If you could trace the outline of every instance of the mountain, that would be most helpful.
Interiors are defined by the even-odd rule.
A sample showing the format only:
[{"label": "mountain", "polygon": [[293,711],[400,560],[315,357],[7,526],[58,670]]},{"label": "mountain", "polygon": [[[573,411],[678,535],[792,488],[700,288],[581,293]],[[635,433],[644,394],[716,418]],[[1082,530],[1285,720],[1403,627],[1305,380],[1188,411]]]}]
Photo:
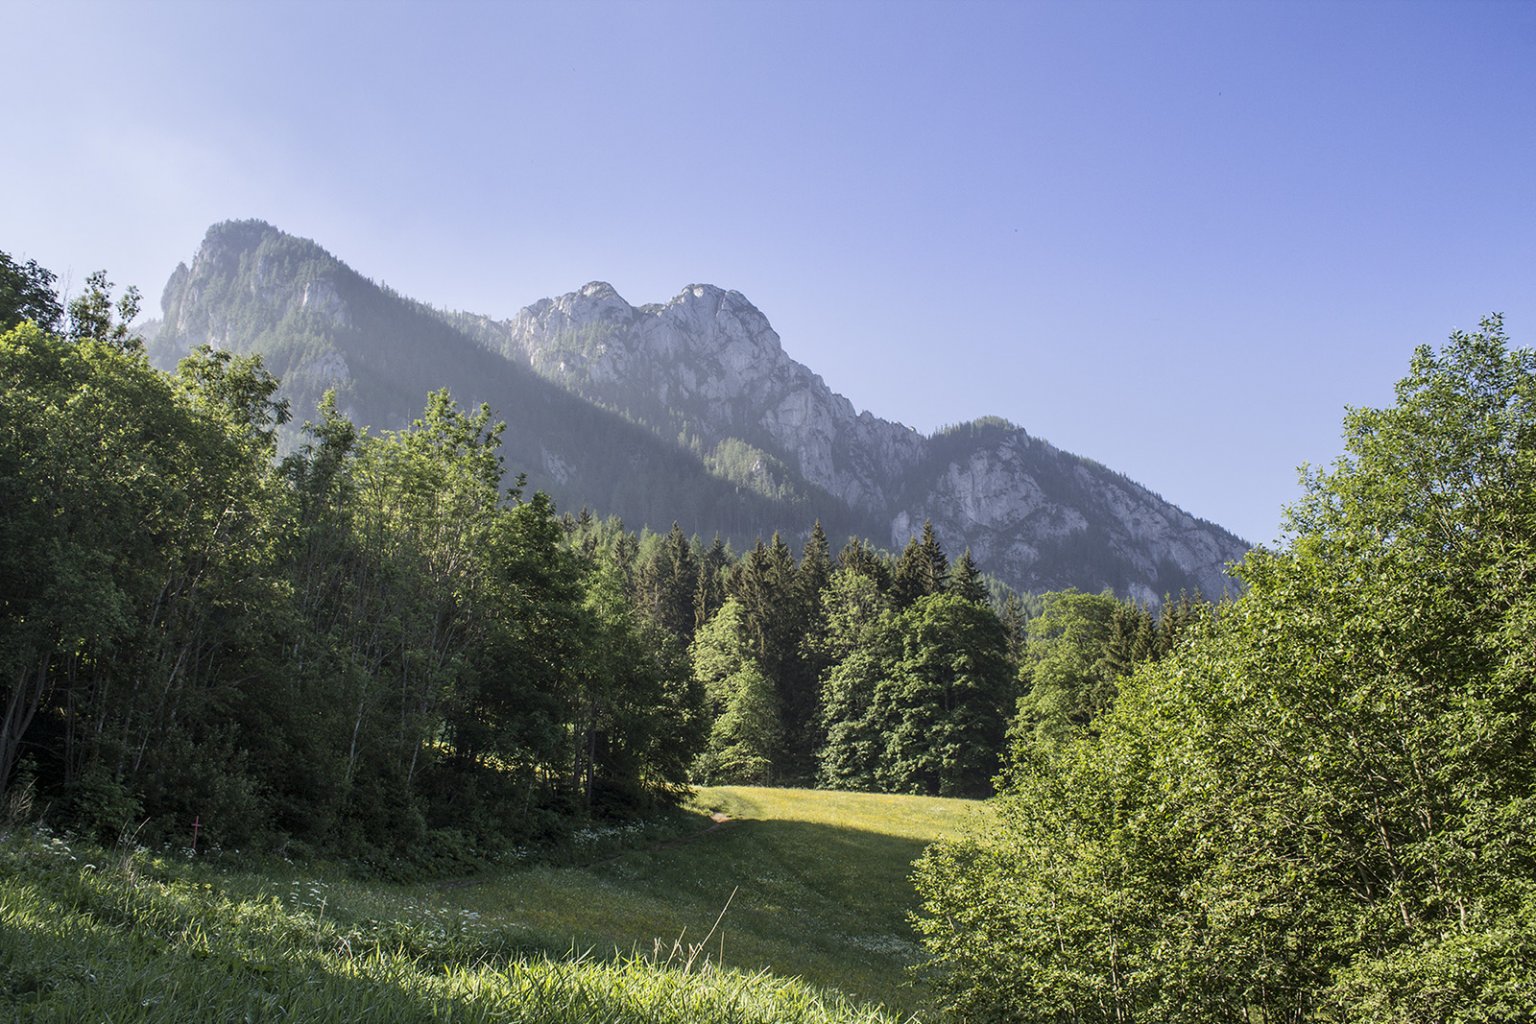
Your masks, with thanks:
[{"label": "mountain", "polygon": [[663,530],[674,520],[703,535],[718,532],[740,543],[776,530],[799,535],[818,517],[834,538],[858,533],[899,550],[928,518],[951,554],[968,546],[984,569],[1019,589],[1105,588],[1148,601],[1186,588],[1216,595],[1231,586],[1222,569],[1248,546],[1225,530],[1191,516],[1120,474],[1058,448],[1005,421],[990,417],[929,436],[861,411],[786,353],[767,318],[739,293],[699,283],[664,303],[632,306],[604,282],[528,305],[508,320],[439,311],[375,285],[314,244],[253,220],[213,226],[190,266],[179,266],[164,290],[162,325],[151,349],[164,361],[200,342],[263,354],[303,417],[326,387],[336,387],[346,414],[376,428],[401,427],[418,411],[428,390],[446,385],[462,403],[488,402],[508,422],[507,463],[567,508],[583,505]]},{"label": "mountain", "polygon": [[[162,295],[162,318],[148,349],[156,364],[168,366],[193,346],[205,343],[239,352],[258,352],[281,379],[298,425],[311,416],[325,389],[336,389],[340,410],[352,420],[378,430],[404,427],[421,413],[429,390],[446,387],[463,406],[487,402],[507,424],[502,449],[509,472],[527,474],[529,489],[547,491],[564,510],[585,506],[622,517],[633,528],[646,523],[665,530],[675,519],[708,536],[716,532],[738,540],[755,536],[765,525],[810,522],[817,514],[807,493],[781,491],[777,496],[739,485],[710,472],[697,455],[552,384],[519,363],[502,358],[446,323],[428,307],[374,284],[311,241],[290,236],[256,220],[212,226],[190,265],[178,265]],[[825,501],[828,529],[866,533],[866,521]]]},{"label": "mountain", "polygon": [[573,293],[535,303],[502,322],[462,314],[446,318],[493,350],[577,394],[645,423],[662,436],[688,438],[706,452],[741,441],[772,454],[797,471],[800,478],[883,525],[875,539],[898,548],[929,519],[952,552],[968,545],[986,570],[1015,585],[1038,590],[1072,585],[1097,590],[1105,586],[1146,599],[1188,587],[1217,595],[1230,584],[1221,569],[1248,547],[1233,535],[1183,512],[1122,475],[1059,449],[1000,419],[988,418],[926,437],[902,425],[859,412],[811,370],[788,357],[766,317],[738,292],[692,284],[667,303],[632,307],[604,282],[594,282]]}]

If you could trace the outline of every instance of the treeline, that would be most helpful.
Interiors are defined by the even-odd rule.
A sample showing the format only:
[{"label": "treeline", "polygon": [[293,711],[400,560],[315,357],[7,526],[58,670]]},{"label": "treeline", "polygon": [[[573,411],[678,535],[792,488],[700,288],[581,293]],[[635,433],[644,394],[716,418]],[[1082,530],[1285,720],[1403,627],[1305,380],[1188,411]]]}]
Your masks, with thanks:
[{"label": "treeline", "polygon": [[718,538],[706,548],[675,525],[668,534],[628,535],[617,520],[598,521],[585,512],[562,520],[576,550],[613,565],[639,614],[686,649],[693,679],[706,699],[707,740],[692,768],[693,781],[710,784],[774,784],[935,795],[990,795],[1010,729],[1055,736],[1086,725],[1133,665],[1165,655],[1188,625],[1212,612],[1209,605],[1187,595],[1168,601],[1161,615],[1112,595],[1063,592],[1024,596],[1007,592],[984,577],[967,551],[951,563],[930,524],[894,558],[855,537],[835,557],[818,523],[798,553],[777,534],[738,558]]},{"label": "treeline", "polygon": [[[289,414],[261,360],[201,347],[170,373],[154,369],[126,325],[136,310],[136,292],[114,304],[103,274],[65,312],[45,270],[8,262],[1,268],[0,403],[0,791],[107,839],[134,832],[142,842],[186,841],[195,821],[205,842],[317,849],[365,860],[458,858],[549,837],[585,817],[630,815],[679,796],[691,782],[792,784],[952,795],[989,794],[1009,728],[1055,734],[1081,726],[1131,665],[1164,653],[1184,612],[1154,617],[1107,595],[998,596],[967,553],[951,562],[929,525],[895,558],[854,539],[835,556],[819,523],[797,553],[778,535],[737,556],[722,540],[628,532],[619,520],[558,513],[548,497],[505,485],[501,424],[437,391],[410,428],[368,435],[324,401],[295,451],[279,458],[277,436]],[[1090,677],[1089,707],[1053,695]]]},{"label": "treeline", "polygon": [[140,840],[187,839],[196,820],[207,842],[283,839],[363,857],[453,855],[468,848],[536,839],[572,815],[636,806],[680,791],[704,724],[685,663],[626,602],[606,566],[569,551],[551,502],[502,488],[499,432],[486,410],[464,411],[439,392],[411,428],[367,437],[328,407],[297,453],[277,460],[273,435],[287,413],[260,361],[200,348],[169,375],[153,369],[120,323],[87,323],[78,315],[106,299],[94,286],[58,334],[47,309],[0,337],[0,662],[5,670],[0,740],[0,787],[58,802],[60,816],[109,837],[145,824]]},{"label": "treeline", "polygon": [[[1536,455],[1536,352],[1511,348],[1496,316],[1437,352],[1420,348],[1391,408],[1351,410],[1345,422],[1346,453],[1331,471],[1309,473],[1283,551],[1253,551],[1237,572],[1249,589],[1217,617],[1199,613],[1166,657],[1146,661],[1110,688],[1049,686],[1032,697],[1042,726],[1017,730],[995,815],[971,835],[937,844],[918,866],[922,928],[952,1015],[965,1021],[1154,1022],[1486,1022],[1536,1019]],[[1050,656],[1036,666],[1048,675],[1085,660]],[[1059,728],[1062,719],[1093,719],[1091,729]]]}]

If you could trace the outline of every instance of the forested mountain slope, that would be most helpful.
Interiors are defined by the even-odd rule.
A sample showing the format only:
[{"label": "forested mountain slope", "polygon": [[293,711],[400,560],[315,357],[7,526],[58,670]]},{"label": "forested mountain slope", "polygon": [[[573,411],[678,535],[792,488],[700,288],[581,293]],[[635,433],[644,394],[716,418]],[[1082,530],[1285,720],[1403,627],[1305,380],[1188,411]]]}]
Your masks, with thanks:
[{"label": "forested mountain slope", "polygon": [[667,303],[633,307],[603,282],[527,306],[509,320],[437,311],[377,287],[316,245],[256,221],[213,226],[190,267],[179,267],[164,290],[164,320],[154,348],[163,360],[204,341],[239,351],[259,351],[283,380],[301,421],[325,387],[338,387],[344,413],[379,429],[406,423],[426,390],[446,386],[464,403],[487,402],[509,422],[507,460],[568,509],[582,504],[661,530],[675,520],[704,535],[717,531],[739,541],[778,530],[797,535],[818,517],[835,538],[856,532],[898,549],[929,519],[952,552],[970,547],[984,569],[1018,589],[1105,588],[1149,601],[1185,588],[1218,595],[1229,585],[1223,567],[1247,550],[1238,537],[1186,513],[1122,476],[991,417],[928,437],[855,408],[811,370],[789,358],[766,317],[738,292],[692,284]]}]

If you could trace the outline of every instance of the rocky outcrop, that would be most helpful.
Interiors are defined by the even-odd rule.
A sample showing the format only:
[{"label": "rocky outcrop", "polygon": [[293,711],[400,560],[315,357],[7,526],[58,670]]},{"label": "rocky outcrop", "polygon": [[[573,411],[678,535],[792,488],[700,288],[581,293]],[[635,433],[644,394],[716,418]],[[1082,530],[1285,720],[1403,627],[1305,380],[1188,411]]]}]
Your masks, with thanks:
[{"label": "rocky outcrop", "polygon": [[873,511],[884,508],[893,499],[889,484],[922,456],[923,438],[907,427],[858,413],[847,399],[828,388],[820,376],[788,357],[767,318],[739,293],[708,285],[690,285],[667,303],[632,307],[608,284],[596,281],[575,292],[535,303],[501,324],[479,320],[479,336],[504,354],[521,359],[538,372],[587,398],[661,426],[677,427],[698,438],[706,448],[733,436],[783,455],[806,481],[856,508]]},{"label": "rocky outcrop", "polygon": [[706,449],[734,437],[776,454],[813,485],[889,527],[883,540],[898,549],[929,519],[949,550],[969,547],[985,569],[1013,584],[1034,589],[1106,586],[1147,601],[1186,588],[1217,596],[1232,585],[1223,566],[1241,557],[1248,546],[1219,527],[1196,519],[1119,474],[1062,451],[1003,421],[986,421],[928,439],[903,425],[858,412],[813,371],[788,357],[767,318],[738,292],[691,284],[667,303],[631,306],[607,283],[594,282],[572,293],[534,303],[503,323],[476,318],[474,326],[482,342],[578,394],[649,424],[664,436],[698,438]]},{"label": "rocky outcrop", "polygon": [[374,432],[405,427],[420,415],[429,391],[445,388],[465,408],[487,403],[506,424],[501,449],[509,475],[526,474],[528,491],[545,490],[565,510],[589,507],[633,525],[665,529],[676,519],[706,537],[718,533],[739,547],[773,530],[798,531],[820,516],[833,535],[871,534],[871,521],[829,496],[813,492],[792,469],[764,449],[756,473],[738,465],[751,449],[736,441],[716,451],[694,450],[632,416],[619,416],[530,370],[525,357],[509,358],[487,346],[488,330],[503,335],[502,326],[482,317],[453,318],[382,288],[316,245],[254,220],[214,225],[188,265],[179,266],[165,289],[153,352],[160,365],[171,366],[194,345],[211,344],[234,352],[259,354],[283,382],[280,394],[290,402],[293,420],[282,429],[281,442],[288,447],[304,444],[303,423],[316,418],[317,402],[334,390],[340,412]]},{"label": "rocky outcrop", "polygon": [[969,546],[979,563],[997,576],[1034,589],[1055,589],[1070,585],[1088,589],[1107,586],[1124,595],[1155,605],[1163,594],[1195,589],[1214,598],[1235,587],[1224,566],[1242,557],[1248,546],[1216,525],[1197,519],[1122,475],[1057,448],[1010,424],[958,428],[959,437],[930,438],[931,458],[914,475],[901,508],[892,517],[891,543],[903,543],[925,519],[933,522],[939,537]]},{"label": "rocky outcrop", "polygon": [[1223,566],[1241,557],[1247,546],[1224,530],[1189,515],[1118,473],[1061,450],[1007,422],[991,418],[928,436],[856,409],[811,370],[787,356],[769,320],[739,292],[691,284],[667,302],[634,306],[602,282],[527,306],[508,320],[441,312],[381,289],[318,246],[253,220],[214,225],[190,264],[177,267],[166,288],[154,351],[168,363],[194,343],[261,353],[282,378],[300,424],[326,389],[338,389],[343,412],[375,430],[403,426],[418,413],[427,390],[446,386],[465,405],[486,401],[507,421],[507,464],[566,506],[621,514],[632,527],[667,528],[674,519],[707,536],[716,530],[740,544],[776,530],[795,537],[819,517],[834,538],[857,533],[899,550],[930,519],[951,554],[969,547],[984,570],[1021,589],[1105,588],[1150,601],[1186,588],[1217,596],[1230,585]]}]

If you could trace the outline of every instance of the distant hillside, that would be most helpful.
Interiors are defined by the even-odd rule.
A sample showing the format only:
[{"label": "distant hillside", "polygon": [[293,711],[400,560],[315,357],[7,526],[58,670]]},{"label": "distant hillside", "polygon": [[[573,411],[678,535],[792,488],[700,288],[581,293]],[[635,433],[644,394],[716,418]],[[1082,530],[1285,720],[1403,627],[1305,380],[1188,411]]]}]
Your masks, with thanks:
[{"label": "distant hillside", "polygon": [[378,287],[316,245],[250,220],[212,227],[190,267],[179,266],[164,291],[163,323],[153,349],[163,361],[203,341],[239,351],[259,351],[282,378],[301,419],[326,387],[336,387],[348,416],[379,429],[403,425],[420,410],[426,391],[447,385],[462,403],[488,402],[508,423],[506,462],[568,509],[583,505],[661,530],[677,520],[690,530],[744,541],[777,530],[798,537],[819,517],[835,539],[857,533],[897,549],[929,519],[952,554],[969,546],[984,569],[1019,589],[1106,588],[1148,601],[1186,588],[1217,596],[1228,586],[1223,564],[1241,557],[1248,546],[1225,530],[1191,516],[1118,473],[1054,447],[1003,420],[987,419],[928,436],[859,411],[808,368],[787,357],[767,318],[739,293],[692,284],[668,302],[634,307],[603,282],[528,306],[508,321],[440,311]]},{"label": "distant hillside", "polygon": [[341,410],[354,421],[377,430],[402,427],[421,414],[428,391],[447,386],[462,405],[488,404],[508,423],[503,450],[510,473],[527,473],[529,488],[549,492],[563,510],[587,507],[623,517],[632,528],[648,524],[664,531],[675,520],[707,537],[717,532],[740,543],[780,526],[799,532],[821,514],[830,531],[868,532],[867,521],[827,499],[816,505],[806,489],[771,497],[709,469],[697,454],[551,384],[518,363],[496,355],[438,317],[429,307],[374,284],[311,241],[285,234],[259,221],[242,221],[212,226],[191,264],[178,266],[164,290],[162,319],[150,352],[165,366],[204,341],[237,352],[258,352],[282,380],[298,425],[313,415],[316,402],[328,387],[337,390]]}]

